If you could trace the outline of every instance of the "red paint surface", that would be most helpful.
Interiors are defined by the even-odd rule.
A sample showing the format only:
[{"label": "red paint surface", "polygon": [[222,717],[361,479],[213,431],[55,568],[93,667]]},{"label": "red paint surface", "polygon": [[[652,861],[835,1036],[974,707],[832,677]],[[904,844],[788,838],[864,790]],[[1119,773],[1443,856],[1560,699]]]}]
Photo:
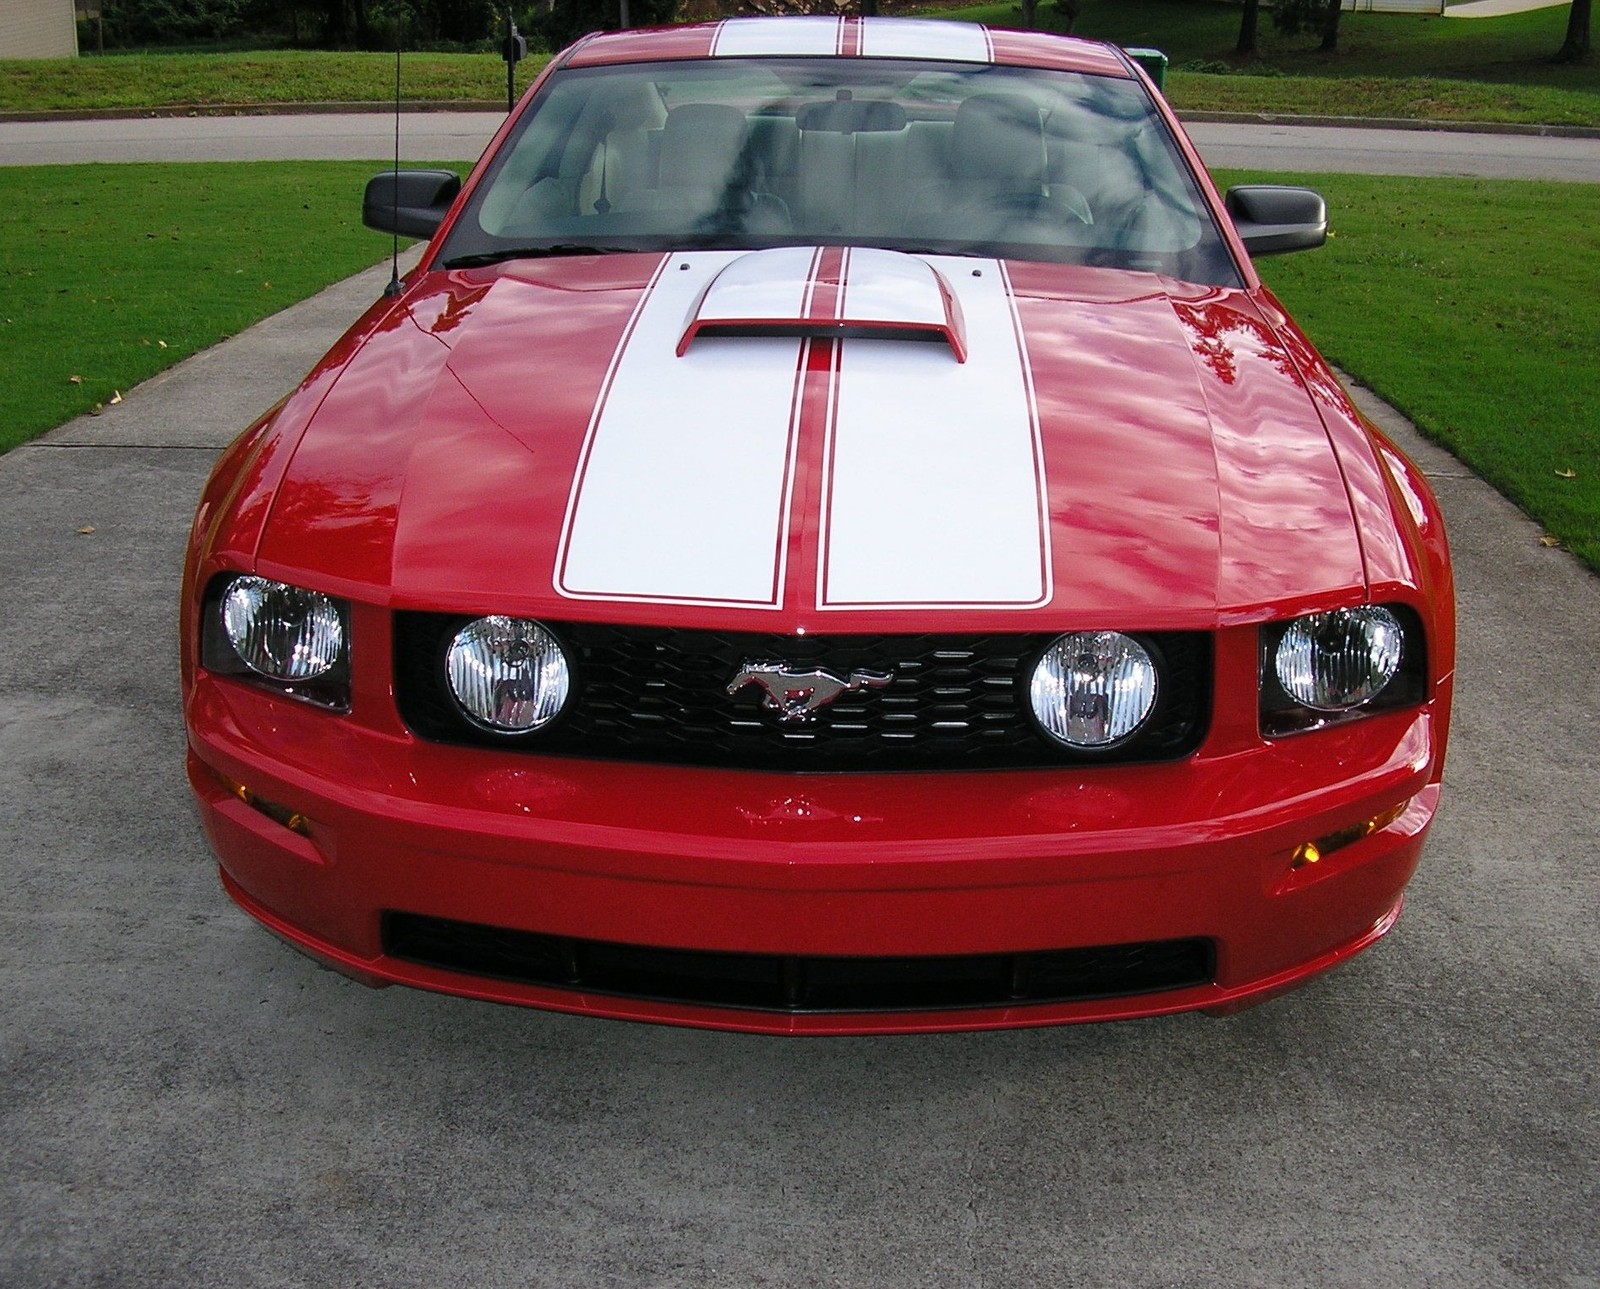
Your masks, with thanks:
[{"label": "red paint surface", "polygon": [[[1393,519],[1398,501],[1368,433],[1299,333],[1268,326],[1264,293],[1193,287],[1145,275],[1032,263],[1008,264],[1034,377],[1049,485],[1055,589],[1049,606],[1013,616],[1015,630],[1110,628],[1193,629],[1364,600],[1371,560],[1379,582],[1402,599],[1417,570]],[[332,592],[413,607],[537,616],[604,616],[606,610],[557,598],[553,577],[561,520],[608,363],[660,255],[541,261],[422,277],[398,309],[373,323],[358,364],[320,370],[308,384],[334,386],[281,474],[264,474],[251,499],[277,481],[279,491],[257,553],[266,576],[299,575]],[[981,628],[969,615],[896,613],[895,630]],[[829,614],[834,631],[882,631],[881,614]],[[695,611],[656,605],[649,622],[692,623]],[[282,472],[284,447],[269,433],[260,455]],[[779,628],[822,629],[803,609]],[[237,554],[249,549],[242,535],[228,535]]]},{"label": "red paint surface", "polygon": [[[857,1032],[1050,1023],[1244,1005],[1337,963],[1389,929],[1438,802],[1454,666],[1453,592],[1439,511],[1421,475],[1360,418],[1330,372],[1266,290],[1198,287],[1141,274],[1032,263],[1007,264],[1034,383],[1048,484],[1054,594],[1038,610],[818,612],[807,594],[768,612],[570,600],[553,589],[563,517],[609,362],[663,256],[652,254],[533,261],[461,272],[416,271],[399,301],[376,304],[295,392],[224,455],[200,503],[185,576],[184,679],[192,780],[231,894],[281,935],[362,978],[604,1015],[784,1032]],[[1215,631],[1214,719],[1200,752],[1177,764],[964,774],[789,775],[568,760],[420,743],[395,712],[388,649],[394,608],[783,632],[1197,630]],[[454,977],[383,958],[376,935],[384,908],[622,943],[753,952],[857,955],[984,954],[1205,935],[1219,946],[1216,985],[1139,1000],[966,1013],[795,1018],[631,1002]],[[1256,623],[1358,602],[1405,602],[1422,617],[1431,652],[1424,705],[1269,744],[1256,731]],[[253,571],[352,600],[353,710],[339,717],[204,672],[196,662],[199,592],[220,571]],[[814,587],[822,501],[820,445],[801,423],[788,554],[795,588]],[[709,28],[588,40],[572,61],[704,56]],[[997,31],[994,47],[1007,60],[1129,74],[1099,47]],[[1289,870],[1294,846],[1410,802],[1396,823],[1301,874]],[[804,347],[794,395],[803,409],[825,406],[837,341]],[[219,773],[311,818],[308,841],[228,796]]]}]

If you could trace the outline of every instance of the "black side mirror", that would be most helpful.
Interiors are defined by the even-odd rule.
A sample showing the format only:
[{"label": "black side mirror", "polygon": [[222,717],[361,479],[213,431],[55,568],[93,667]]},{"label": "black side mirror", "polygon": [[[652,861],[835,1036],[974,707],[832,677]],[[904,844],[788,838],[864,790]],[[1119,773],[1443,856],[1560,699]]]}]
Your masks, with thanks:
[{"label": "black side mirror", "polygon": [[430,238],[436,232],[461,189],[461,180],[454,172],[438,170],[401,170],[386,172],[375,176],[367,183],[363,199],[362,222],[368,228],[415,238]]},{"label": "black side mirror", "polygon": [[1230,188],[1225,196],[1225,205],[1248,252],[1253,256],[1279,254],[1320,247],[1326,242],[1328,225],[1326,203],[1320,194],[1308,189],[1280,186],[1254,185]]}]

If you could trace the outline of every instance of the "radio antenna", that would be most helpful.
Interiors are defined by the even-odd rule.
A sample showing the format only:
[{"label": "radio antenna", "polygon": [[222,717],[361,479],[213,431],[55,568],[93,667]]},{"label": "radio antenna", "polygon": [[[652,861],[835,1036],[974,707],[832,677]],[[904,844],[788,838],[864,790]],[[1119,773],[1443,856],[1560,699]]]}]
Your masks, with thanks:
[{"label": "radio antenna", "polygon": [[[397,4],[394,8],[395,40],[395,96],[392,204],[398,216],[399,198],[401,84],[401,33],[402,7]],[[396,217],[393,233],[391,265],[392,269],[391,279],[384,291],[384,296],[392,298],[398,296],[402,290],[398,266],[398,248],[399,236]]]}]

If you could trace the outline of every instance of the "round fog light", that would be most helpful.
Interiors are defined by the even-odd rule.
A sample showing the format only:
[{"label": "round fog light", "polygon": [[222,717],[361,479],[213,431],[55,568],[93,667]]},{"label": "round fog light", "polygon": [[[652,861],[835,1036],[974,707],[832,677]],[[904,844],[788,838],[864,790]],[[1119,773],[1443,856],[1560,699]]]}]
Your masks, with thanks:
[{"label": "round fog light", "polygon": [[1126,740],[1139,729],[1155,706],[1158,684],[1156,667],[1148,651],[1133,638],[1116,632],[1085,632],[1062,635],[1047,648],[1033,670],[1029,695],[1034,716],[1047,735],[1066,746],[1085,750],[1104,749]]},{"label": "round fog light", "polygon": [[1379,694],[1399,670],[1403,636],[1400,622],[1390,610],[1373,606],[1334,611],[1301,618],[1290,625],[1278,645],[1275,660],[1275,675],[1286,694],[1303,706],[1322,711],[1342,711],[1361,706]]},{"label": "round fog light", "polygon": [[570,682],[568,662],[554,635],[538,622],[491,615],[469,623],[455,635],[446,654],[446,672],[451,691],[464,714],[476,725],[496,733],[519,734],[543,728],[560,713],[568,695]]}]

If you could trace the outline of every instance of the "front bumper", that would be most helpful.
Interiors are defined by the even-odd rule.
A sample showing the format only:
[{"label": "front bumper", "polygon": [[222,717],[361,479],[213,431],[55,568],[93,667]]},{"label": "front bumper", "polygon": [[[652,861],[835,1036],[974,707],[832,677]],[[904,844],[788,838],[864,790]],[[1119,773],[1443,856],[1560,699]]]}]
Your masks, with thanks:
[{"label": "front bumper", "polygon": [[[1020,1026],[1238,1008],[1282,991],[1360,951],[1392,927],[1438,802],[1435,736],[1429,708],[1382,715],[1297,738],[1173,764],[965,774],[790,775],[562,759],[429,744],[308,709],[201,672],[189,697],[189,775],[230,896],[281,937],[368,984],[401,983],[486,999],[610,1017],[779,1033],[879,1033]],[[1200,938],[1211,947],[1211,979],[1155,992],[1009,1005],[823,1011],[701,1005],[643,990],[638,997],[446,969],[386,952],[383,919],[392,912],[610,945],[818,959],[993,956]],[[1392,823],[1308,866],[1292,866],[1296,847],[1404,806]]]}]

